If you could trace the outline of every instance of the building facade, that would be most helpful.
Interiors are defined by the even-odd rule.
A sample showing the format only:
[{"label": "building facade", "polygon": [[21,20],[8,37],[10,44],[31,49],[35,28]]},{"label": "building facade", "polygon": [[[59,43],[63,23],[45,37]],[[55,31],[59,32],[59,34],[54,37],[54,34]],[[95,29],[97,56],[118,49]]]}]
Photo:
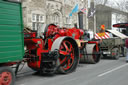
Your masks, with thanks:
[{"label": "building facade", "polygon": [[[24,27],[28,27],[32,29],[33,30],[39,30],[42,28],[40,27],[45,27],[47,23],[48,24],[53,23],[62,27],[62,26],[67,27],[73,27],[76,22],[79,28],[79,24],[78,13],[82,8],[87,8],[88,2],[88,0],[22,0],[23,16],[24,23]],[[87,18],[87,14],[83,14],[83,28],[85,29],[89,28],[87,26],[88,23]],[[69,15],[73,9],[78,3],[79,8],[78,11],[78,12],[72,14],[72,16],[69,16]],[[88,13],[87,11],[86,13]]]},{"label": "building facade", "polygon": [[107,6],[101,5],[97,5],[96,8],[97,12],[96,13],[96,29],[97,27],[96,31],[98,32],[100,29],[100,27],[103,23],[105,25],[106,29],[116,29],[112,27],[113,24],[122,23],[127,23],[128,21],[128,13],[123,11],[112,8]]}]

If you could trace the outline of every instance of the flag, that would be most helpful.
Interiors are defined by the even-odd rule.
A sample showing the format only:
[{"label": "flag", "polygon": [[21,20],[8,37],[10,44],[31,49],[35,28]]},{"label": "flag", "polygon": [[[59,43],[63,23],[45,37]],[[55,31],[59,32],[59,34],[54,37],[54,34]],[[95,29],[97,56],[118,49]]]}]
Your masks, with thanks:
[{"label": "flag", "polygon": [[72,11],[69,15],[70,16],[72,16],[73,13],[77,12],[79,8],[77,3],[76,5]]},{"label": "flag", "polygon": [[89,18],[94,16],[94,15],[96,11],[95,9],[91,9],[88,14],[88,16]]},{"label": "flag", "polygon": [[86,14],[86,8],[83,8],[79,10],[85,14]]}]

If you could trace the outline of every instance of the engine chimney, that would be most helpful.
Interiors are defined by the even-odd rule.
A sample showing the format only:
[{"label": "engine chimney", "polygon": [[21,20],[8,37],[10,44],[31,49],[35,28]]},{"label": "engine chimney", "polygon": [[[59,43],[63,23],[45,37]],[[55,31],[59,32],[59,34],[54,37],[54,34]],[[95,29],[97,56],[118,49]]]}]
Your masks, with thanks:
[{"label": "engine chimney", "polygon": [[79,28],[82,29],[83,29],[83,12],[79,12],[78,14],[79,24]]}]

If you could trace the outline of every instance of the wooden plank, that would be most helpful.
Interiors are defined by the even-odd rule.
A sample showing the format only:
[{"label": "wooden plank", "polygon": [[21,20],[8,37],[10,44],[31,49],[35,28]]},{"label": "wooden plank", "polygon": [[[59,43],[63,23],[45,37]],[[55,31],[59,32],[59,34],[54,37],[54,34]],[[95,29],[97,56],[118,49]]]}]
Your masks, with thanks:
[{"label": "wooden plank", "polygon": [[13,41],[20,41],[21,39],[21,37],[13,37],[11,38],[0,37],[1,38],[0,41],[0,42],[3,41],[1,42]]},{"label": "wooden plank", "polygon": [[8,20],[0,19],[0,25],[21,25],[21,21],[19,20]]},{"label": "wooden plank", "polygon": [[19,51],[15,51],[11,52],[12,51],[4,53],[0,53],[1,56],[0,59],[5,59],[13,57],[19,55],[17,58],[18,60],[19,56],[22,56],[23,58],[22,54],[23,56],[22,51],[23,50],[17,50]]},{"label": "wooden plank", "polygon": [[2,36],[7,35],[5,36],[9,35],[13,35],[18,36],[16,35],[21,35],[21,32],[20,31],[16,32],[11,31],[9,32],[10,31],[4,32],[6,31],[0,31],[0,36]]},{"label": "wooden plank", "polygon": [[21,51],[22,47],[21,45],[18,46],[6,47],[0,47],[0,54],[3,53],[16,51],[20,49]]},{"label": "wooden plank", "polygon": [[0,20],[4,20],[2,19],[7,20],[17,20],[19,23],[20,19],[19,15],[13,15],[7,14],[3,13],[5,14],[0,13]]},{"label": "wooden plank", "polygon": [[5,1],[0,1],[0,8],[7,9],[20,11],[20,7],[19,4],[7,2]]},{"label": "wooden plank", "polygon": [[13,46],[18,45],[22,45],[22,42],[20,41],[15,41],[11,42],[0,42],[0,46]]},{"label": "wooden plank", "polygon": [[15,10],[5,9],[4,8],[0,8],[0,13],[3,14],[16,15],[20,15],[19,11]]},{"label": "wooden plank", "polygon": [[0,30],[4,30],[7,31],[9,30],[14,31],[18,31],[16,30],[20,31],[18,30],[24,30],[20,28],[22,27],[19,25],[0,25]]}]

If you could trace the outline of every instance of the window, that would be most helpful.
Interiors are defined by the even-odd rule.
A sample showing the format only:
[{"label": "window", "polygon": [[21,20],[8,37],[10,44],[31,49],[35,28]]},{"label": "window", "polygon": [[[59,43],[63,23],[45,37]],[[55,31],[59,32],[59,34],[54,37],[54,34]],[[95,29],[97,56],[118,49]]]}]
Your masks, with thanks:
[{"label": "window", "polygon": [[66,27],[70,28],[72,24],[72,18],[70,17],[65,17],[65,27]]},{"label": "window", "polygon": [[39,16],[41,15],[37,14],[36,17],[36,21],[39,21]]},{"label": "window", "polygon": [[60,21],[60,16],[59,15],[55,13],[54,15],[53,13],[52,19],[54,24],[59,25]]},{"label": "window", "polygon": [[34,22],[32,22],[32,27],[34,31],[36,28],[36,23]]},{"label": "window", "polygon": [[70,17],[66,17],[66,24],[72,24],[72,18]]},{"label": "window", "polygon": [[36,22],[36,14],[32,14],[32,22]]},{"label": "window", "polygon": [[34,14],[33,12],[32,17],[32,29],[38,31],[39,30],[41,25],[44,23],[45,20],[44,17],[45,19],[44,15],[38,14]]},{"label": "window", "polygon": [[45,20],[45,17],[42,15],[39,16],[39,21],[42,22],[46,21]]}]

